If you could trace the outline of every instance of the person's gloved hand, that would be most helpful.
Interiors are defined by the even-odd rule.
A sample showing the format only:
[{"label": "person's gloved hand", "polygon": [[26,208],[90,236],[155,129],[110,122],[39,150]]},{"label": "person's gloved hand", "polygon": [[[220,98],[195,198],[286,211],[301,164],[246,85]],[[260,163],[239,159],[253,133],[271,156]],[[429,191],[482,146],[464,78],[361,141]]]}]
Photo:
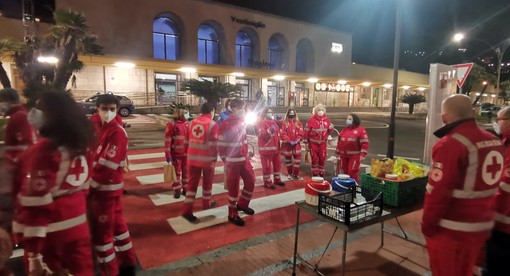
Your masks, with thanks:
[{"label": "person's gloved hand", "polygon": [[298,143],[296,141],[292,141],[289,143],[293,146],[294,146]]},{"label": "person's gloved hand", "polygon": [[332,124],[330,124],[329,128],[330,130],[334,128],[334,125]]},{"label": "person's gloved hand", "polygon": [[273,134],[273,131],[272,133],[271,128],[268,128],[267,131],[268,134],[271,135]]},{"label": "person's gloved hand", "polygon": [[276,132],[276,127],[277,126],[273,125],[271,127],[273,131],[273,133]]},{"label": "person's gloved hand", "polygon": [[360,156],[360,161],[363,161],[366,157],[367,156]]},{"label": "person's gloved hand", "polygon": [[172,162],[172,158],[171,157],[167,157],[166,159],[167,163],[171,163]]}]

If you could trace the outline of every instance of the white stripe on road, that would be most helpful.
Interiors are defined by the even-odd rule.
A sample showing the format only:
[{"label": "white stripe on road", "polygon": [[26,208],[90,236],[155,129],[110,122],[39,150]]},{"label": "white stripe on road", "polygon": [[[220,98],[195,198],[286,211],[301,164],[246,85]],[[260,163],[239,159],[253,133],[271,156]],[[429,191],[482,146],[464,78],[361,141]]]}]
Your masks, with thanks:
[{"label": "white stripe on road", "polygon": [[[164,178],[162,173],[160,174],[155,174],[142,176],[138,176],[136,177],[140,184],[143,185],[149,185],[164,182]],[[219,166],[215,167],[215,175],[222,174],[224,174],[224,166]],[[257,163],[253,164],[253,170],[262,168],[261,163]],[[162,165],[160,168],[163,169]]]},{"label": "white stripe on road", "polygon": [[128,155],[128,160],[138,160],[152,158],[157,158],[162,157],[160,158],[165,158],[165,153],[163,152],[158,152],[158,153],[140,154],[136,154]]},{"label": "white stripe on road", "polygon": [[149,169],[163,168],[163,166],[167,163],[163,161],[163,162],[144,163],[140,164],[130,164],[129,166],[129,170],[132,171],[142,170]]},{"label": "white stripe on road", "polygon": [[[182,196],[176,200],[173,196],[173,192],[169,192],[165,193],[161,193],[148,196],[156,206],[158,206],[175,203],[184,201],[185,197]],[[213,183],[212,191],[212,195],[216,195],[226,193],[228,192],[224,188],[224,182],[219,182],[217,183]],[[195,199],[197,200],[203,197],[202,190],[202,186],[198,186],[197,193]],[[262,176],[256,176],[256,182],[255,186],[263,186],[263,180]],[[241,188],[243,187],[243,183],[241,180],[240,187]]]},{"label": "white stripe on road", "polygon": [[[199,218],[199,223],[194,224],[189,222],[181,216],[168,219],[168,222],[174,231],[178,234],[183,234],[227,222],[228,210],[227,206],[221,206],[219,207],[193,213]],[[297,201],[304,199],[304,188],[292,191],[254,199],[250,203],[250,208],[254,209],[257,214],[292,205]],[[243,217],[247,216],[243,212],[239,212],[239,217]]]}]

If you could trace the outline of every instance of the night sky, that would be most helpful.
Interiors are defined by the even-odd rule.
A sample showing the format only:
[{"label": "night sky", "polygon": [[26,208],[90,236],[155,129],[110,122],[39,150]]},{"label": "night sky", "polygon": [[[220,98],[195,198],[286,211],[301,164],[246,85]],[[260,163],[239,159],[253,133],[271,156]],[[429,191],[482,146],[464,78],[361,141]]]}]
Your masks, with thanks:
[{"label": "night sky", "polygon": [[[482,40],[494,46],[510,37],[510,0],[402,0],[403,15],[402,19],[401,68],[416,71],[427,71],[431,62],[458,63],[473,60],[477,57],[495,56],[488,46],[481,42],[466,39],[461,45],[450,43],[453,33],[460,31],[465,32],[467,36]],[[360,63],[389,67],[393,66],[393,48],[395,29],[395,0],[233,0],[215,0],[222,2],[330,27],[351,33],[353,38],[353,61]],[[457,48],[467,48],[466,53],[459,54]],[[510,58],[510,48],[505,55],[505,61]],[[425,54],[416,56],[417,52],[425,52]],[[403,53],[411,49],[413,53]]]}]

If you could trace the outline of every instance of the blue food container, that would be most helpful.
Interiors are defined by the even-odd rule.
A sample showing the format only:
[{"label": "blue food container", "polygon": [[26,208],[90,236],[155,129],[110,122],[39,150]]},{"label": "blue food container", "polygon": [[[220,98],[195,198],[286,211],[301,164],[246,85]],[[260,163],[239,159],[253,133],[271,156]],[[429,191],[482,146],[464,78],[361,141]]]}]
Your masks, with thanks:
[{"label": "blue food container", "polygon": [[333,192],[331,192],[337,194],[339,193],[343,193],[347,191],[353,186],[357,184],[355,180],[348,175],[344,174],[340,174],[336,177],[333,177],[331,181],[332,189],[333,187]]}]

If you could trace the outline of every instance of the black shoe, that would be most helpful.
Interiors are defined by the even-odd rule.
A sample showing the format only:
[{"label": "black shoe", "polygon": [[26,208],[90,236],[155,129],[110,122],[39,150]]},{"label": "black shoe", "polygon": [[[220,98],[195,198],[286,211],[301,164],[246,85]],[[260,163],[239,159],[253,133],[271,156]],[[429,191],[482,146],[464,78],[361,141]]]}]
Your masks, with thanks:
[{"label": "black shoe", "polygon": [[237,204],[237,208],[238,210],[243,212],[248,215],[252,215],[256,213],[255,212],[252,208],[249,207],[243,208],[238,205]]},{"label": "black shoe", "polygon": [[124,267],[120,267],[119,270],[119,276],[135,276],[136,274],[136,267],[134,266],[128,266]]},{"label": "black shoe", "polygon": [[192,215],[183,215],[181,216],[187,220],[187,221],[191,223],[195,223],[198,222],[198,218],[195,216],[191,214]]},{"label": "black shoe", "polygon": [[185,196],[186,196],[186,191],[184,188],[182,191],[182,195]]},{"label": "black shoe", "polygon": [[276,189],[277,188],[273,185],[269,186],[269,185],[264,184],[264,187],[272,190]]},{"label": "black shoe", "polygon": [[230,217],[229,215],[228,220],[228,221],[234,224],[235,225],[240,226],[244,226],[245,224],[244,220],[243,220],[239,217]]},{"label": "black shoe", "polygon": [[285,186],[285,183],[283,181],[278,181],[280,182],[276,182],[276,185],[283,186],[281,187]]},{"label": "black shoe", "polygon": [[174,198],[176,199],[180,198],[181,192],[175,191],[174,192]]}]

